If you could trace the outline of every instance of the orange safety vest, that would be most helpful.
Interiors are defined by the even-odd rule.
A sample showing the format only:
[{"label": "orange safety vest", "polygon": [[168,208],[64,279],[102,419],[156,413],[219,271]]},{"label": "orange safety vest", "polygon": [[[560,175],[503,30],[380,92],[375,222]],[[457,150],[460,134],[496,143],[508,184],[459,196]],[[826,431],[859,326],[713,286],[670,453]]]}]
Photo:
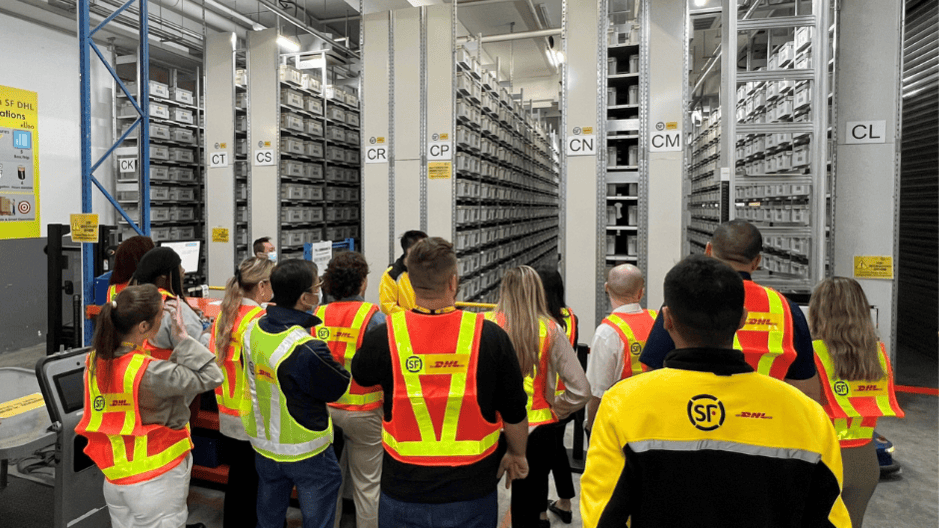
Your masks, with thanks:
[{"label": "orange safety vest", "polygon": [[[75,432],[88,438],[88,443],[84,451],[102,471],[109,482],[121,485],[132,484],[149,480],[169,471],[179,464],[193,447],[188,428],[176,430],[157,424],[143,425],[140,418],[139,397],[140,382],[147,367],[153,359],[139,349],[110,361],[96,360],[94,351],[87,356],[85,374],[84,414]],[[106,368],[111,379],[102,381],[95,375]],[[95,374],[90,374],[88,367],[95,360]]]},{"label": "orange safety vest", "polygon": [[[316,315],[323,323],[311,329],[311,333],[320,340],[326,342],[335,361],[351,372],[351,364],[356,351],[360,347],[370,320],[378,310],[378,306],[365,302],[333,302],[317,308]],[[338,401],[327,404],[335,408],[353,411],[366,411],[378,408],[382,405],[383,394],[381,386],[364,387],[352,380],[348,390]]]},{"label": "orange safety vest", "polygon": [[[576,353],[577,347],[577,343],[576,343],[578,319],[571,308],[567,307],[561,309],[562,317],[565,323],[565,334],[570,342],[572,347]],[[556,382],[555,397],[561,394],[566,390],[565,386],[559,375],[556,378]]]},{"label": "orange safety vest", "polygon": [[[221,386],[214,389],[219,412],[236,417],[240,417],[250,403],[250,395],[247,389],[243,364],[243,336],[249,325],[264,314],[264,309],[259,306],[242,305],[233,323],[228,346],[221,364],[224,375],[224,380]],[[211,329],[212,338],[209,344],[210,351],[217,356],[218,320],[217,318]]]},{"label": "orange safety vest", "polygon": [[878,418],[884,416],[905,417],[904,412],[900,408],[896,399],[893,372],[883,344],[878,342],[878,358],[885,375],[876,381],[846,381],[834,377],[834,362],[823,340],[814,340],[813,345],[815,353],[815,362],[826,399],[823,407],[833,422],[841,447],[856,447],[864,445],[871,441]]},{"label": "orange safety vest", "polygon": [[602,320],[601,324],[606,324],[617,332],[623,344],[623,366],[620,376],[621,380],[645,372],[645,367],[639,360],[642,351],[654,324],[657,314],[655,310],[645,309],[638,313],[623,313],[613,312]]},{"label": "orange safety vest", "polygon": [[791,364],[795,361],[797,354],[794,344],[794,327],[789,303],[782,294],[770,288],[761,286],[750,280],[745,280],[745,307],[748,312],[747,320],[744,326],[735,333],[734,348],[742,351],[748,364],[758,372],[780,380],[784,379]]},{"label": "orange safety vest", "polygon": [[495,422],[489,422],[483,416],[477,400],[477,375],[480,337],[484,318],[478,314],[456,310],[443,315],[427,315],[411,312],[398,312],[389,316],[388,329],[394,383],[391,420],[383,420],[382,439],[386,452],[398,461],[421,466],[464,466],[478,462],[495,452],[502,426],[501,418],[497,417]]},{"label": "orange safety vest", "polygon": [[[553,331],[556,324],[553,320],[547,321],[542,319],[539,323],[539,346],[538,363],[535,367],[533,375],[526,375],[524,379],[524,387],[528,397],[527,406],[528,424],[530,428],[538,425],[557,422],[557,416],[551,407],[546,397],[547,391],[547,377],[549,369],[550,354],[548,350],[551,344],[548,337]],[[487,319],[497,323],[504,328],[506,323],[504,314],[500,312],[488,312],[484,314]]]},{"label": "orange safety vest", "polygon": [[126,288],[130,284],[126,282],[125,283],[115,284],[110,285],[107,291],[107,301],[109,302],[114,300],[118,294]]},{"label": "orange safety vest", "polygon": [[[153,345],[147,340],[144,344],[143,348],[148,354],[154,358],[164,360],[168,360],[174,350],[159,348]],[[168,299],[177,299],[174,295],[162,289],[158,289],[165,304]],[[178,307],[177,309],[182,309]]]}]

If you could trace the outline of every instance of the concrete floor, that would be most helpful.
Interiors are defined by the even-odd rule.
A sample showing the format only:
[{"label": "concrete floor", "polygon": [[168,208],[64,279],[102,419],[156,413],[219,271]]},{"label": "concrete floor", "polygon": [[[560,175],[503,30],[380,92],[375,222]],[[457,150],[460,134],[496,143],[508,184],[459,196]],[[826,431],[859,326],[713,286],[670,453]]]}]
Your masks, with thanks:
[{"label": "concrete floor", "polygon": [[[939,526],[939,397],[900,393],[897,399],[906,413],[906,419],[882,419],[876,428],[896,445],[895,459],[903,466],[900,474],[879,484],[867,510],[864,528],[923,528]],[[190,523],[203,522],[209,528],[221,528],[223,492],[193,483],[189,496]],[[935,388],[938,369],[936,360],[929,358],[912,359],[898,364],[897,378],[900,384],[918,384]],[[0,519],[7,518],[17,507],[12,498],[22,491],[34,501],[47,499],[50,503],[43,511],[51,511],[51,491],[47,494],[35,492],[36,483],[12,477],[8,489],[0,493]],[[43,345],[0,355],[0,367],[18,366],[33,369],[36,361],[44,355],[46,348]],[[510,492],[499,486],[500,519],[504,519],[509,507]],[[45,516],[37,516],[31,521],[17,524],[18,528],[45,528],[49,523]],[[573,524],[567,526],[549,512],[552,527],[581,527],[579,512],[575,507]],[[288,514],[288,527],[301,527],[300,511],[292,507]],[[352,528],[356,525],[352,516],[342,518],[341,528]],[[552,480],[550,497],[556,497]],[[575,490],[579,491],[579,483],[575,476]],[[569,429],[567,445],[571,445]]]}]

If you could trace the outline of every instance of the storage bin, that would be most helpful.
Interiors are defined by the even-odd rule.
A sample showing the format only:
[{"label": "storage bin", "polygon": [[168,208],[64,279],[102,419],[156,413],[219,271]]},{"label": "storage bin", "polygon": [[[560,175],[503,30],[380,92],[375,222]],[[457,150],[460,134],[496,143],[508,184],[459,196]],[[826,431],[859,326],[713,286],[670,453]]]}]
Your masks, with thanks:
[{"label": "storage bin", "polygon": [[794,108],[799,109],[809,105],[811,102],[811,91],[809,87],[808,83],[806,83],[797,88],[795,92],[793,102]]},{"label": "storage bin", "polygon": [[287,112],[281,113],[281,128],[301,132],[301,133],[305,132],[305,124],[303,118],[294,114]]},{"label": "storage bin", "polygon": [[177,162],[184,163],[194,163],[194,153],[192,149],[184,148],[170,148],[170,159]]},{"label": "storage bin", "polygon": [[238,132],[243,133],[247,132],[247,116],[243,115],[237,115],[235,121],[235,131]]},{"label": "storage bin", "polygon": [[317,119],[312,119],[306,118],[304,121],[305,130],[307,134],[317,137],[322,137],[324,132],[324,126],[321,120]]},{"label": "storage bin", "polygon": [[186,201],[195,201],[195,189],[187,188],[174,187],[169,189],[169,199],[173,201],[183,202]]},{"label": "storage bin", "polygon": [[192,129],[177,127],[173,127],[171,131],[171,140],[182,143],[195,143],[196,138],[193,130]]},{"label": "storage bin", "polygon": [[322,158],[324,154],[324,148],[322,143],[318,141],[305,141],[304,144],[304,151],[305,155],[315,158]]},{"label": "storage bin", "polygon": [[178,102],[191,105],[194,103],[193,93],[191,91],[183,89],[178,87],[174,87],[171,91],[170,95],[172,99]]},{"label": "storage bin", "polygon": [[332,146],[328,149],[326,149],[326,156],[327,160],[341,163],[345,163],[345,156],[344,149],[340,147],[336,146]]},{"label": "storage bin", "polygon": [[150,179],[152,180],[165,181],[170,180],[170,170],[167,166],[155,165],[151,164],[150,169]]},{"label": "storage bin", "polygon": [[304,211],[302,207],[281,207],[281,222],[289,224],[296,223],[302,223],[304,220]]},{"label": "storage bin", "polygon": [[170,220],[183,222],[188,221],[195,221],[195,209],[191,207],[172,207],[170,210]]},{"label": "storage bin", "polygon": [[280,165],[280,171],[283,176],[294,177],[304,177],[304,165],[302,162],[294,160],[281,160]]},{"label": "storage bin", "polygon": [[184,108],[173,108],[172,113],[172,119],[177,122],[187,124],[193,124],[193,113],[191,110]]},{"label": "storage bin", "polygon": [[305,109],[309,112],[318,115],[323,115],[323,103],[322,99],[316,96],[304,96]]},{"label": "storage bin", "polygon": [[635,105],[639,103],[638,99],[638,95],[639,89],[638,85],[630,85],[627,90],[628,98],[628,105]]},{"label": "storage bin", "polygon": [[629,73],[639,73],[639,56],[635,54],[629,56]]},{"label": "storage bin", "polygon": [[287,88],[281,88],[280,95],[281,93],[281,104],[282,104],[303,110],[305,108],[304,97],[300,92]]},{"label": "storage bin", "polygon": [[319,180],[323,179],[323,166],[318,163],[304,163],[304,177],[308,179],[312,179]]},{"label": "storage bin", "polygon": [[[167,140],[171,139],[171,127],[161,124],[151,123],[149,130],[151,139],[162,139]],[[138,133],[139,131],[139,124],[138,127],[135,131],[133,137],[139,137]],[[124,128],[125,130],[131,125],[127,124]]]},{"label": "storage bin", "polygon": [[344,129],[334,126],[329,126],[326,130],[326,138],[332,141],[343,142],[346,141]]},{"label": "storage bin", "polygon": [[157,228],[151,228],[151,239],[155,242],[167,241],[171,239],[171,229],[168,227],[161,227]]},{"label": "storage bin", "polygon": [[171,217],[171,207],[151,207],[150,212],[151,218],[151,222],[163,222],[170,221]]},{"label": "storage bin", "polygon": [[327,107],[327,115],[328,119],[335,121],[345,123],[345,112],[343,109],[336,106]]},{"label": "storage bin", "polygon": [[[168,172],[169,179],[174,181],[189,182],[195,181],[195,175],[193,169],[189,168],[177,167],[171,167]],[[151,172],[152,174],[152,167]]]},{"label": "storage bin", "polygon": [[170,148],[164,145],[150,144],[150,158],[153,160],[170,160]]},{"label": "storage bin", "polygon": [[[352,144],[358,145],[360,141],[360,136],[359,132],[350,130],[346,130],[345,133],[347,143]],[[347,116],[348,119],[348,113]]]},{"label": "storage bin", "polygon": [[303,140],[291,137],[281,137],[281,151],[287,153],[302,155],[305,153],[305,148]]},{"label": "storage bin", "polygon": [[294,84],[300,87],[302,79],[300,71],[288,65],[282,64],[279,67],[279,77],[280,81]]},{"label": "storage bin", "polygon": [[235,81],[234,81],[237,86],[246,87],[247,83],[247,71],[244,69],[236,69],[235,74]]},{"label": "storage bin", "polygon": [[320,93],[322,90],[322,85],[321,81],[317,78],[306,74],[301,74],[301,86],[306,89],[315,92]]},{"label": "storage bin", "polygon": [[792,152],[792,167],[804,167],[810,165],[810,150],[809,145],[800,145],[794,148]]},{"label": "storage bin", "polygon": [[[167,105],[150,101],[149,106],[149,112],[151,117],[155,118],[166,119],[170,119],[170,110],[168,105]],[[136,114],[136,110],[129,103],[125,106],[130,106],[131,110],[130,112],[124,112],[124,115],[129,115]]]},{"label": "storage bin", "polygon": [[165,201],[170,199],[170,189],[165,187],[150,187],[150,201]]},{"label": "storage bin", "polygon": [[247,93],[237,93],[235,99],[235,104],[236,108],[244,110],[247,106]]}]

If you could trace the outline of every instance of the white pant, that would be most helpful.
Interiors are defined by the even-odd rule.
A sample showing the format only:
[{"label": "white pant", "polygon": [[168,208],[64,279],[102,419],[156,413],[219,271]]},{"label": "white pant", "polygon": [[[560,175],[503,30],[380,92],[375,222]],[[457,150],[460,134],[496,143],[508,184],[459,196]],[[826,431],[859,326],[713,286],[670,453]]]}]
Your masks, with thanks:
[{"label": "white pant", "polygon": [[[382,463],[384,452],[381,439],[382,423],[382,408],[366,411],[350,411],[329,407],[333,422],[342,429],[345,442],[339,463],[342,471],[343,485],[341,489],[345,489],[350,479],[353,487],[353,497],[356,509],[356,528],[378,528],[378,512]],[[340,492],[339,497],[335,527],[339,528],[343,493]]]},{"label": "white pant", "polygon": [[192,456],[188,453],[184,460],[168,472],[146,481],[127,485],[118,485],[105,481],[103,487],[104,497],[109,509],[112,528],[179,528],[185,526],[188,516],[187,500],[192,466]]}]

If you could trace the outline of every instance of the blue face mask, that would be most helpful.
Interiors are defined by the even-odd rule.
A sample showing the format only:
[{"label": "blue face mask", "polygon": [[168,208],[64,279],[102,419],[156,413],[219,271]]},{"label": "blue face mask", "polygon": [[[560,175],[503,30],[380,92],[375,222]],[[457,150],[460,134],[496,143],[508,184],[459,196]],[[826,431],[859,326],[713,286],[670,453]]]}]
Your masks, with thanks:
[{"label": "blue face mask", "polygon": [[277,261],[277,253],[276,251],[272,251],[267,254],[267,258],[271,261],[276,263]]}]

